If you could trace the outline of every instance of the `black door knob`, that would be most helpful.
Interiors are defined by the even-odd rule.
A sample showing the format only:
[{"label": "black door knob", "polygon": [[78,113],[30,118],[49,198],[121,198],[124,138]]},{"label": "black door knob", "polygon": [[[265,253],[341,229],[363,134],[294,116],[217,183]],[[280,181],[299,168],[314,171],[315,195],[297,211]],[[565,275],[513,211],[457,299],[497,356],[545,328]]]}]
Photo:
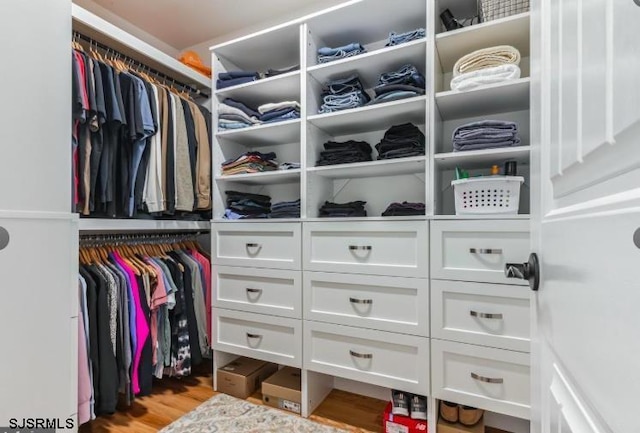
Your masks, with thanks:
[{"label": "black door knob", "polygon": [[540,270],[539,261],[536,253],[531,253],[529,257],[529,261],[524,263],[507,263],[505,266],[505,276],[508,278],[512,278],[528,280],[531,290],[536,291],[539,289],[540,277]]}]

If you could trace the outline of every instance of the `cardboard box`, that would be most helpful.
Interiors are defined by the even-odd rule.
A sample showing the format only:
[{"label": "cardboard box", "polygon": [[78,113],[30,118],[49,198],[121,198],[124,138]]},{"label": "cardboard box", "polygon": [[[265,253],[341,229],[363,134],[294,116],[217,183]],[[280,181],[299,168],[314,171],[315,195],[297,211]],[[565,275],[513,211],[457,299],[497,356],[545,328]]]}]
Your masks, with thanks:
[{"label": "cardboard box", "polygon": [[427,421],[423,420],[417,420],[406,416],[394,415],[392,412],[392,403],[388,403],[385,409],[383,419],[383,433],[427,433]]},{"label": "cardboard box", "polygon": [[469,427],[459,423],[450,423],[446,421],[441,418],[439,418],[437,425],[437,433],[485,433],[484,418],[481,419],[475,426]]},{"label": "cardboard box", "polygon": [[222,367],[217,370],[217,391],[223,393],[239,398],[244,399],[252,395],[255,391],[259,389],[262,382],[264,380],[277,371],[277,364],[269,363],[264,361],[243,357],[241,357]]},{"label": "cardboard box", "polygon": [[299,414],[301,413],[301,373],[299,369],[288,367],[284,367],[264,381],[262,385],[263,403],[269,406],[282,409]]}]

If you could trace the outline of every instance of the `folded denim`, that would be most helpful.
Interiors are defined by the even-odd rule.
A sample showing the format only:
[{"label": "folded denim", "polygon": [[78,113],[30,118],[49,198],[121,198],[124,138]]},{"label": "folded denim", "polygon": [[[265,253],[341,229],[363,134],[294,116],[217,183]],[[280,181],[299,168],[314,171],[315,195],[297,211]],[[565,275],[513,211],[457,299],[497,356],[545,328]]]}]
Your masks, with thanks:
[{"label": "folded denim", "polygon": [[425,155],[425,137],[418,127],[410,123],[404,123],[406,124],[394,125],[386,131],[382,140],[375,146],[378,153],[378,159],[390,159],[414,156]]},{"label": "folded denim", "polygon": [[426,82],[424,77],[413,64],[405,64],[397,70],[381,74],[379,78],[379,84],[409,84],[417,86],[415,87],[425,88],[425,84]]},{"label": "folded denim", "polygon": [[270,196],[258,194],[242,192],[231,190],[225,191],[227,198],[227,203],[231,200],[241,200],[248,199],[260,204],[266,204],[270,207],[271,198]]},{"label": "folded denim", "polygon": [[288,67],[277,69],[269,69],[264,73],[265,77],[270,77],[279,75],[294,71],[300,69],[300,65],[296,64]]},{"label": "folded denim", "polygon": [[324,144],[325,150],[320,152],[320,157],[315,164],[318,166],[322,166],[349,163],[358,162],[371,161],[372,148],[368,142],[350,140],[345,142],[339,142],[329,141]]},{"label": "folded denim", "polygon": [[425,154],[425,149],[398,149],[396,150],[389,151],[379,155],[378,160],[396,159],[401,158],[405,158],[417,156],[421,156]]},{"label": "folded denim", "polygon": [[227,219],[231,220],[246,219],[262,219],[269,218],[269,214],[263,214],[245,215],[234,212],[232,209],[226,209],[225,212],[224,218]]},{"label": "folded denim", "polygon": [[230,79],[226,80],[222,80],[218,79],[216,82],[216,89],[222,89],[251,82],[255,81],[259,78],[253,77],[240,77],[238,78]]},{"label": "folded denim", "polygon": [[257,108],[259,113],[264,114],[272,111],[279,110],[287,108],[294,108],[300,110],[300,104],[296,101],[282,101],[275,103],[269,103],[261,105]]},{"label": "folded denim", "polygon": [[462,125],[455,129],[452,135],[452,139],[454,151],[476,150],[492,148],[516,146],[520,145],[520,140],[516,123],[508,121],[494,120],[483,120]]},{"label": "folded denim", "polygon": [[373,105],[386,102],[390,102],[396,100],[405,99],[409,98],[424,95],[424,90],[422,94],[415,91],[393,91],[391,92],[382,94],[378,96],[366,105]]},{"label": "folded denim", "polygon": [[325,63],[340,59],[354,56],[360,54],[367,52],[364,47],[358,43],[352,43],[341,47],[332,48],[328,47],[323,47],[318,49],[318,54],[317,59],[318,63]]},{"label": "folded denim", "polygon": [[278,202],[272,205],[272,210],[277,210],[286,207],[294,206],[298,206],[299,207],[301,203],[301,199],[296,199],[298,200]]},{"label": "folded denim", "polygon": [[408,91],[415,92],[418,94],[423,95],[425,92],[424,88],[418,87],[413,85],[403,84],[383,84],[375,87],[374,90],[376,96],[384,95],[382,94],[398,91]]},{"label": "folded denim", "polygon": [[261,115],[261,121],[266,122],[272,119],[280,117],[287,115],[291,113],[295,113],[299,118],[299,108],[287,107],[285,108],[269,111]]},{"label": "folded denim", "polygon": [[233,122],[231,123],[219,123],[218,128],[220,130],[224,130],[241,129],[249,127],[254,125],[240,122]]},{"label": "folded denim", "polygon": [[350,93],[339,95],[330,95],[324,96],[323,100],[324,102],[320,108],[318,113],[327,113],[361,107],[367,104],[370,99],[366,94],[359,90]]},{"label": "folded denim", "polygon": [[356,90],[364,91],[364,87],[357,74],[353,74],[346,77],[332,80],[325,83],[323,87],[323,95],[334,94],[341,94],[350,93]]},{"label": "folded denim", "polygon": [[423,28],[417,28],[417,29],[399,34],[392,31],[389,35],[389,41],[385,46],[391,46],[412,41],[418,39],[425,38],[426,34],[426,30]]},{"label": "folded denim", "polygon": [[235,71],[222,72],[218,74],[218,80],[223,80],[223,81],[235,79],[240,78],[253,78],[257,79],[260,77],[258,71],[246,71],[238,70]]},{"label": "folded denim", "polygon": [[300,113],[296,110],[292,110],[292,111],[287,112],[278,116],[271,118],[265,121],[264,123],[272,123],[290,120],[297,119],[301,118],[300,117]]},{"label": "folded denim", "polygon": [[260,118],[260,113],[255,109],[239,101],[237,101],[231,98],[227,98],[222,101],[222,103],[228,106],[234,107],[239,109],[249,116],[258,119]]}]

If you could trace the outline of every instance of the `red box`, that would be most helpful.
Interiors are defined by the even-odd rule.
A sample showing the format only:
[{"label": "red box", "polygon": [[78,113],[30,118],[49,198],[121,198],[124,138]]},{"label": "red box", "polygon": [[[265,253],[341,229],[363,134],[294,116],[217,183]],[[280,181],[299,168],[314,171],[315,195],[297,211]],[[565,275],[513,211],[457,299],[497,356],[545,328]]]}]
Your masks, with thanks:
[{"label": "red box", "polygon": [[384,412],[383,421],[383,433],[427,433],[427,421],[423,420],[416,420],[409,417],[392,414],[392,404],[389,402]]}]

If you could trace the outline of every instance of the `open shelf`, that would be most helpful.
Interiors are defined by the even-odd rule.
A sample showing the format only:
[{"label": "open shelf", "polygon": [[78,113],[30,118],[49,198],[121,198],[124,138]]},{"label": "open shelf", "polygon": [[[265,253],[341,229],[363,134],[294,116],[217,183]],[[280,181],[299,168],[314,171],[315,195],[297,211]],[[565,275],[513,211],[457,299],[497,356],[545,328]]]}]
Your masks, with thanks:
[{"label": "open shelf", "polygon": [[211,229],[211,221],[205,221],[162,220],[119,219],[79,218],[79,228],[80,232],[88,233],[93,232],[99,233],[110,232],[120,232],[129,231],[133,232],[148,231],[207,231]]},{"label": "open shelf", "polygon": [[492,113],[525,110],[529,108],[529,102],[530,78],[527,77],[486,86],[464,92],[449,90],[451,91],[440,92],[435,95],[436,103],[443,121],[446,120],[476,116]]},{"label": "open shelf", "polygon": [[273,102],[277,102],[285,100],[300,101],[300,71],[296,70],[288,73],[251,82],[218,90],[215,93],[219,99],[230,98],[240,100],[246,104],[256,106],[264,103]]},{"label": "open shelf", "polygon": [[300,140],[300,118],[291,120],[260,125],[239,129],[219,132],[215,135],[219,139],[227,139],[247,145],[259,146],[260,145],[271,144],[269,145],[295,142]]},{"label": "open shelf", "polygon": [[530,12],[526,12],[508,17],[482,23],[447,32],[437,34],[435,39],[437,51],[443,71],[451,71],[454,65],[460,57],[479,49],[501,45],[510,45],[518,49],[523,57],[529,57],[530,36],[529,31]]},{"label": "open shelf", "polygon": [[426,39],[423,38],[406,43],[369,52],[360,55],[310,67],[307,69],[308,73],[320,83],[356,72],[357,72],[362,82],[365,87],[372,87],[376,84],[381,73],[392,71],[407,63],[414,64],[420,71],[426,62]]},{"label": "open shelf", "polygon": [[487,167],[494,164],[501,164],[508,160],[515,160],[519,164],[528,164],[530,150],[530,146],[519,146],[515,147],[467,151],[434,154],[434,159],[437,167],[443,169],[451,169],[459,166],[468,169]]},{"label": "open shelf", "polygon": [[266,185],[288,183],[293,183],[299,181],[301,172],[300,168],[290,170],[280,170],[258,173],[241,174],[221,176],[216,176],[215,181],[221,181],[236,182],[251,185]]},{"label": "open shelf", "polygon": [[307,121],[331,135],[343,135],[381,129],[400,123],[411,122],[415,124],[425,124],[426,96],[419,96],[400,100],[330,113],[314,115],[307,117]]},{"label": "open shelf", "polygon": [[333,179],[377,177],[411,174],[425,174],[426,156],[416,156],[418,157],[402,158],[396,159],[334,165],[309,168],[307,172],[311,174]]}]

